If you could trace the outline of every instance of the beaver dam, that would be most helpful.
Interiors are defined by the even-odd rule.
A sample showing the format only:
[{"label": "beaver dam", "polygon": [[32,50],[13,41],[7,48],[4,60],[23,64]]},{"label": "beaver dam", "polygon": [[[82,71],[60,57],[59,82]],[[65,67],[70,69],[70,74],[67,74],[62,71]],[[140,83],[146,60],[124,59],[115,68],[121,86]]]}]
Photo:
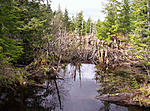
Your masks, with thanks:
[{"label": "beaver dam", "polygon": [[[76,0],[27,0],[0,0],[0,111],[150,111],[150,0],[94,0],[96,1],[84,0],[80,1]],[[60,2],[57,10],[52,10],[54,1]],[[80,10],[78,6],[82,6],[83,11],[76,12],[73,8],[77,8],[78,11]],[[71,10],[69,9],[62,10],[60,6],[71,7]],[[102,12],[101,15],[94,16],[97,12]],[[78,5],[74,7],[75,3]],[[106,18],[100,18],[104,16]]]}]

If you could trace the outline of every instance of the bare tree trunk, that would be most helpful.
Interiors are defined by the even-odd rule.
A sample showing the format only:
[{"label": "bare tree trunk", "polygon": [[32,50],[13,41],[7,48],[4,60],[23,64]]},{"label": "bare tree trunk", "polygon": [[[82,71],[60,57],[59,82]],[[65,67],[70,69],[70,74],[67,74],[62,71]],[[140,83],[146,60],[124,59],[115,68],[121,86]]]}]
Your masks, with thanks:
[{"label": "bare tree trunk", "polygon": [[91,28],[91,22],[90,24],[90,29],[89,34],[91,37],[91,31],[92,33]]},{"label": "bare tree trunk", "polygon": [[108,60],[108,56],[107,58],[108,54],[108,47],[106,45],[105,54],[105,63],[107,66],[108,62],[107,64]]},{"label": "bare tree trunk", "polygon": [[103,51],[104,45],[104,41],[102,41],[102,45],[101,54],[101,59],[103,61],[101,61],[103,64],[104,60],[103,57],[104,59],[103,55],[104,49]]},{"label": "bare tree trunk", "polygon": [[49,56],[50,49],[50,45],[48,35],[47,36],[47,41],[48,47],[47,52],[47,56]]},{"label": "bare tree trunk", "polygon": [[81,38],[83,35],[83,19],[82,21],[82,25],[81,34]]}]

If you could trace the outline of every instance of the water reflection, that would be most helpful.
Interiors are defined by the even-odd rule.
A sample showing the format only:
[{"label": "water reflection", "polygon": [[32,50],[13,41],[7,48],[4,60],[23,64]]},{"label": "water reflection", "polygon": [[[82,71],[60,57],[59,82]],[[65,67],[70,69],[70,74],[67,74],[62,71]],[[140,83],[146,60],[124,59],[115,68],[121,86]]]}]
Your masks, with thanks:
[{"label": "water reflection", "polygon": [[[128,66],[121,66],[123,67],[118,67],[114,70],[110,70],[104,71],[97,67],[99,71],[97,71],[96,75],[96,79],[97,83],[100,83],[100,87],[99,90],[97,90],[99,93],[99,95],[108,94],[113,94],[122,92],[129,91],[132,89],[140,87],[141,84],[146,83],[147,80],[148,82],[148,78],[146,74],[141,68]],[[149,108],[140,107],[130,106],[126,107],[126,110],[121,108],[125,108],[125,107],[121,107],[117,105],[114,108],[114,104],[108,103],[109,102],[104,102],[105,106],[104,109],[107,111],[118,111],[122,110],[132,111],[150,111]]]},{"label": "water reflection", "polygon": [[[133,111],[125,107],[124,107],[112,104],[107,102],[103,102],[95,99],[95,96],[98,95],[97,90],[102,84],[102,83],[98,84],[96,84],[99,83],[99,76],[96,72],[96,70],[95,65],[89,64],[77,64],[73,65],[71,64],[67,64],[69,65],[64,65],[64,69],[63,67],[59,72],[58,77],[57,79],[49,79],[43,80],[44,88],[34,87],[18,87],[17,91],[13,93],[9,90],[1,88],[0,99],[0,111]],[[96,82],[95,78],[97,78],[97,82]],[[100,77],[102,78],[100,79],[106,79],[104,78]]]}]

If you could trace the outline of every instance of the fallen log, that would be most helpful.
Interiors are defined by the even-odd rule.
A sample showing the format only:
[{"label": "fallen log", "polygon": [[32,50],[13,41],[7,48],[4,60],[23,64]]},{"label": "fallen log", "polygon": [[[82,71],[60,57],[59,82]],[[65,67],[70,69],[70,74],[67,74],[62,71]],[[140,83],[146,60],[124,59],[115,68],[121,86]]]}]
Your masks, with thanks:
[{"label": "fallen log", "polygon": [[[144,106],[144,107],[146,106],[142,105],[137,101],[133,101],[131,98],[133,95],[133,93],[124,93],[118,94],[119,93],[115,94],[106,94],[99,96],[96,97],[96,99],[100,99],[99,100],[108,102],[113,103],[118,105],[129,106]],[[145,107],[150,107],[150,105],[149,105]]]}]

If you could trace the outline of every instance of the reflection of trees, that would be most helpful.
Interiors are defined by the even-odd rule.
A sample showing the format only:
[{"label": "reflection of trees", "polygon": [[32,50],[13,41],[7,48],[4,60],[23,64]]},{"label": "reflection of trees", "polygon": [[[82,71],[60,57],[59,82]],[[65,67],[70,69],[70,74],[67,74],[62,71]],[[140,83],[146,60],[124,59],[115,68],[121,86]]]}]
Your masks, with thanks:
[{"label": "reflection of trees", "polygon": [[[7,101],[3,101],[5,105],[4,106],[0,107],[4,110],[7,104],[7,106],[11,105],[10,106],[8,110],[6,109],[6,111],[13,111],[13,108],[18,108],[14,110],[14,111],[18,110],[25,111],[46,111],[59,110],[63,109],[63,104],[65,97],[69,95],[68,92],[69,82],[70,81],[76,80],[77,73],[78,75],[79,73],[80,86],[81,84],[81,64],[76,64],[72,66],[71,65],[68,65],[61,70],[58,75],[59,77],[53,78],[45,81],[44,84],[45,88],[41,87],[26,87],[18,88],[18,89],[15,94],[10,94],[9,91],[5,91],[6,94],[7,92],[7,99],[10,99]],[[72,75],[72,77],[69,76],[69,72],[67,71],[70,71],[70,75]],[[59,79],[62,78],[64,79]],[[16,106],[18,105],[19,107]],[[69,68],[67,67],[69,66]],[[13,102],[10,102],[11,101]]]},{"label": "reflection of trees", "polygon": [[[45,83],[45,85],[48,87],[45,89],[39,90],[36,96],[40,97],[39,98],[39,105],[43,107],[47,110],[49,110],[49,111],[57,109],[58,110],[63,109],[63,102],[65,98],[63,97],[70,95],[66,92],[68,92],[67,87],[69,87],[68,84],[71,78],[69,76],[69,80],[67,77],[69,72],[67,72],[67,67],[63,67],[65,68],[61,71],[60,71],[59,75],[64,78],[64,80],[58,79],[57,78],[52,80],[47,80]],[[80,85],[81,87],[81,64],[76,64],[72,66],[70,64],[71,69],[70,70],[71,72],[69,73],[73,74],[72,76],[74,81],[76,80],[77,72],[79,75]]]},{"label": "reflection of trees", "polygon": [[[28,87],[21,88],[20,87],[16,93],[17,94],[11,95],[13,94],[7,94],[10,95],[9,100],[6,104],[7,106],[4,106],[2,109],[5,109],[5,107],[9,106],[10,109],[8,110],[3,110],[1,111],[17,111],[15,110],[22,111],[59,111],[63,110],[64,101],[66,100],[69,95],[68,91],[69,91],[72,86],[71,82],[76,81],[80,82],[80,88],[81,86],[81,78],[82,80],[81,71],[81,64],[79,63],[77,64],[71,64],[64,66],[64,69],[61,69],[58,75],[58,76],[48,80],[43,80],[45,81],[44,84],[45,88],[34,87],[26,88]],[[101,111],[109,111],[110,106],[112,105],[108,104],[110,103],[104,102],[104,107],[102,107],[98,110]],[[106,85],[107,81],[107,76],[105,75],[101,75],[101,79],[101,80],[98,79],[98,81],[103,81],[103,86]],[[11,108],[14,107],[19,109],[12,110]],[[96,78],[100,77],[99,75],[97,75],[98,77]],[[18,107],[15,105],[16,103],[18,106]],[[7,91],[4,93],[8,93]],[[10,103],[10,101],[14,101],[12,102]],[[108,89],[110,87],[109,85]],[[10,104],[12,105],[10,106],[9,103]],[[62,78],[64,79],[59,79]],[[0,96],[1,98],[1,94]]]},{"label": "reflection of trees", "polygon": [[[2,101],[4,105],[0,104],[0,110],[6,111],[17,111],[15,110],[22,111],[46,111],[59,110],[63,107],[62,104],[65,95],[66,97],[67,93],[67,90],[65,90],[64,82],[63,80],[55,79],[53,80],[49,80],[45,81],[44,85],[48,87],[44,88],[34,87],[27,88],[25,87],[20,88],[15,92],[17,93],[11,94],[11,92],[7,91],[4,92],[7,96],[4,98],[7,99]],[[1,97],[3,95],[0,95],[0,96]],[[0,93],[2,94],[4,93]],[[9,106],[11,107],[8,107]],[[14,110],[13,109],[14,107]]]},{"label": "reflection of trees", "polygon": [[77,72],[79,74],[80,86],[80,88],[82,84],[81,83],[81,78],[82,80],[81,75],[81,63],[78,63],[74,64],[74,73],[72,74],[74,74],[73,78],[74,76],[74,81],[76,81]]},{"label": "reflection of trees", "polygon": [[51,111],[52,110],[57,110],[55,109],[59,110],[62,109],[63,105],[62,107],[63,104],[62,103],[64,99],[64,96],[66,96],[68,91],[65,88],[64,84],[64,80],[54,79],[55,80],[50,80],[46,82],[45,81],[46,86],[49,86],[45,89],[41,89],[43,90],[38,91],[37,96],[39,96],[40,103],[38,104],[41,106],[45,108],[45,110]]},{"label": "reflection of trees", "polygon": [[58,97],[60,108],[61,110],[62,108],[62,106],[60,93],[56,80],[54,80],[54,81],[56,88]]}]

